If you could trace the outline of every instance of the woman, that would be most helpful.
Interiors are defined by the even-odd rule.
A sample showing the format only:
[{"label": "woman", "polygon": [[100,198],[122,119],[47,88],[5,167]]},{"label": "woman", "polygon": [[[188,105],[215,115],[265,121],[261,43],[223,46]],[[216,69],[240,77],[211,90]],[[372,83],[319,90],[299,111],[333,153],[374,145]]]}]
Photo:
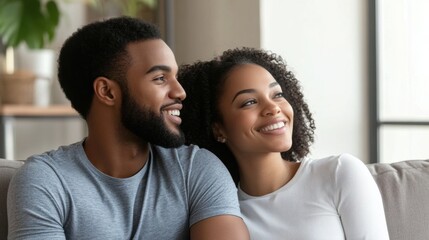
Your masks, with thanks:
[{"label": "woman", "polygon": [[315,127],[312,116],[304,99],[298,81],[288,69],[281,57],[275,54],[251,48],[243,48],[225,51],[219,58],[206,62],[199,62],[181,67],[178,78],[188,95],[181,112],[182,126],[188,144],[197,144],[212,151],[224,162],[238,186],[238,193],[242,214],[253,239],[389,239],[381,196],[375,182],[364,164],[359,159],[347,154],[317,159],[306,158],[311,144]]}]

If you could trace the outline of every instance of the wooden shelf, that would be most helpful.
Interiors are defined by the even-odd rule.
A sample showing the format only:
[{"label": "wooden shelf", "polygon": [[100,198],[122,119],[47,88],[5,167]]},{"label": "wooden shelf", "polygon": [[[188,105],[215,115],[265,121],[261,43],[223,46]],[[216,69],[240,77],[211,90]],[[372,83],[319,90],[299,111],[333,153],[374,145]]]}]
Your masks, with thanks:
[{"label": "wooden shelf", "polygon": [[21,119],[29,119],[37,121],[54,120],[73,119],[77,119],[81,120],[80,115],[69,105],[52,105],[44,107],[41,106],[29,105],[9,104],[0,105],[0,157],[8,159],[15,159],[15,123]]},{"label": "wooden shelf", "polygon": [[68,105],[52,105],[44,107],[31,105],[10,105],[6,104],[0,106],[0,115],[3,117],[54,117],[58,116],[65,117],[69,116],[71,117],[80,115],[70,106]]}]

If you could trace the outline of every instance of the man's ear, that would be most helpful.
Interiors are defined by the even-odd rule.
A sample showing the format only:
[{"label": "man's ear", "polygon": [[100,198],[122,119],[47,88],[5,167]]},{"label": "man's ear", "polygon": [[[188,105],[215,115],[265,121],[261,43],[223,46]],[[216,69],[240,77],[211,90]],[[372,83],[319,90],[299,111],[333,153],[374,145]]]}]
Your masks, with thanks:
[{"label": "man's ear", "polygon": [[99,77],[94,80],[93,86],[94,90],[94,97],[99,101],[111,106],[118,102],[121,91],[118,83],[105,77]]}]

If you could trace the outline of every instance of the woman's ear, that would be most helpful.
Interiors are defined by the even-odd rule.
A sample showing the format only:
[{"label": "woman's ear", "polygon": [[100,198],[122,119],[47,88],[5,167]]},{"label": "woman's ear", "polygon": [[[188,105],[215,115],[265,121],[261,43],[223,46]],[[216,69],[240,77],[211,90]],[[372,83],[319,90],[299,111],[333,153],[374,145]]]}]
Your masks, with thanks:
[{"label": "woman's ear", "polygon": [[226,143],[227,139],[227,135],[226,135],[224,130],[221,124],[219,123],[213,123],[212,126],[213,135],[214,135],[216,141],[223,143]]},{"label": "woman's ear", "polygon": [[94,80],[94,81],[93,85],[95,98],[99,101],[110,106],[114,105],[116,104],[114,103],[119,101],[120,91],[121,93],[120,88],[118,83],[114,81],[104,77],[99,77]]}]

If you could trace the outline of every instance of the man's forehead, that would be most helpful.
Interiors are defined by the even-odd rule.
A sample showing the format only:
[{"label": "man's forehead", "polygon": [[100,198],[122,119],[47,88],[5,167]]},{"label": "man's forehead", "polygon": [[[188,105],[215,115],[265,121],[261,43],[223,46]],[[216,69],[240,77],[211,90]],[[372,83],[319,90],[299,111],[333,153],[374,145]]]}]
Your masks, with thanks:
[{"label": "man's forehead", "polygon": [[154,39],[152,40],[148,40],[132,43],[127,46],[127,51],[131,59],[131,64],[143,64],[148,70],[154,67],[159,66],[165,66],[171,69],[177,68],[177,64],[173,53],[169,47],[163,40],[159,39]]}]

